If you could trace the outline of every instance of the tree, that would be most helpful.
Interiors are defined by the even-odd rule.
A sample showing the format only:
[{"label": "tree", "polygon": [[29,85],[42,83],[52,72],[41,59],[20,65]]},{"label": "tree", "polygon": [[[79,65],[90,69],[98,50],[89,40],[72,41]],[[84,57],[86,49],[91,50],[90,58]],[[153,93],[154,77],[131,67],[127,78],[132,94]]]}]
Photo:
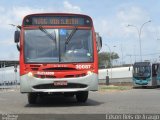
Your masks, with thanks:
[{"label": "tree", "polygon": [[[119,55],[117,53],[113,52],[112,53],[106,52],[101,52],[98,54],[99,64],[99,68],[100,66],[111,67],[111,60],[117,59],[119,58]],[[110,58],[111,56],[111,59]]]}]

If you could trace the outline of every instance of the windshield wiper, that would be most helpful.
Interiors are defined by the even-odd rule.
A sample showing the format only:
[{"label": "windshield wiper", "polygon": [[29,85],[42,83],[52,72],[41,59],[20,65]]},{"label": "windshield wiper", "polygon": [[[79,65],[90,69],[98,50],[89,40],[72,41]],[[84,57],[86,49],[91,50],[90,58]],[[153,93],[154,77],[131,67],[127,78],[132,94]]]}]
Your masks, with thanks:
[{"label": "windshield wiper", "polygon": [[75,27],[66,39],[65,45],[66,44],[68,44],[71,39],[77,30],[77,29],[76,25]]},{"label": "windshield wiper", "polygon": [[39,29],[43,32],[52,40],[54,40],[54,41],[56,45],[56,40],[54,36],[47,31],[46,29],[41,26],[39,26]]}]

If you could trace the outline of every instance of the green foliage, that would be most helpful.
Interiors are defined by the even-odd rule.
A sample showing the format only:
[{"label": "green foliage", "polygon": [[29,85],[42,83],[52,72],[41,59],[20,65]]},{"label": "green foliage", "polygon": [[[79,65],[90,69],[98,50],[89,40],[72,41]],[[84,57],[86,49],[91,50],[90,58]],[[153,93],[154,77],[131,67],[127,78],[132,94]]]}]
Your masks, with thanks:
[{"label": "green foliage", "polygon": [[119,91],[124,90],[128,90],[132,89],[132,86],[114,86],[112,85],[108,86],[102,85],[104,86],[100,86],[99,89],[102,90],[121,90]]},{"label": "green foliage", "polygon": [[[106,52],[101,52],[98,54],[99,62],[99,66],[103,66],[102,65],[106,66],[107,64],[107,67],[111,67],[111,60],[118,59],[119,57],[117,53],[113,52],[112,53]],[[111,57],[111,58],[110,59],[110,57]]]}]

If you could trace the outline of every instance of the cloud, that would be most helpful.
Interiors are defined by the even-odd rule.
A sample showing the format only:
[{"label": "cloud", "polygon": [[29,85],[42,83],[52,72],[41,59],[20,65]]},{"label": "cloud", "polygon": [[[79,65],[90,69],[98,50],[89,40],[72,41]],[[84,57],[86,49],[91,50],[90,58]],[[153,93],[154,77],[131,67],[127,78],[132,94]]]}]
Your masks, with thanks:
[{"label": "cloud", "polygon": [[67,1],[64,1],[63,4],[65,12],[77,13],[81,13],[82,11],[80,7],[72,4]]},{"label": "cloud", "polygon": [[101,35],[110,37],[111,35],[112,37],[112,31],[111,27],[112,27],[109,21],[110,20],[107,20],[104,18],[100,19],[98,19],[94,20],[95,27],[97,32],[99,32]]},{"label": "cloud", "polygon": [[18,19],[16,20],[22,20],[26,15],[31,14],[37,13],[41,13],[45,11],[44,9],[35,8],[31,8],[26,6],[24,7],[13,7],[12,10],[12,16],[16,16],[14,17]]},{"label": "cloud", "polygon": [[[134,55],[134,54],[139,55],[139,42],[138,33],[136,29],[132,27],[127,27],[128,24],[131,24],[137,26],[138,28],[139,29],[143,23],[149,20],[150,20],[150,14],[144,9],[137,7],[133,6],[123,7],[122,9],[121,5],[118,9],[117,7],[116,9],[112,15],[106,15],[102,17],[100,16],[98,17],[94,20],[96,31],[97,29],[101,36],[102,34],[103,42],[103,43],[107,43],[111,48],[115,50],[112,46],[116,46],[116,50],[115,52],[119,53],[120,57],[122,57],[121,52],[121,45],[123,48],[123,55],[131,54]],[[160,26],[158,25],[152,24],[155,22],[150,22],[152,23],[148,23],[143,27],[141,37],[143,53],[147,54],[148,53],[155,52],[156,48],[158,48],[155,35],[160,36]],[[102,49],[106,51],[106,47],[105,47]],[[138,57],[137,57],[138,59],[140,58]],[[152,47],[151,45],[152,43]]]},{"label": "cloud", "polygon": [[1,41],[3,40],[0,41],[0,45],[7,46],[14,45],[14,44],[13,40],[9,39],[10,40],[5,40]]},{"label": "cloud", "polygon": [[[113,15],[109,16],[106,15],[104,19],[104,15],[103,18],[97,18],[95,24],[96,27],[102,35],[107,36],[111,39],[114,38],[120,38],[124,39],[125,38],[130,37],[130,35],[134,35],[134,37],[137,37],[137,30],[135,28],[127,27],[128,24],[131,24],[137,26],[138,28],[145,22],[151,19],[148,13],[143,9],[138,7],[133,6],[131,7],[121,7],[117,9]],[[145,25],[145,29],[150,29],[146,27]],[[149,26],[148,24],[147,26]]]},{"label": "cloud", "polygon": [[20,25],[22,21],[23,17],[29,14],[40,13],[46,13],[51,12],[49,13],[58,12],[64,12],[77,13],[81,13],[82,11],[80,7],[72,4],[70,2],[66,1],[64,1],[63,4],[63,6],[59,7],[55,6],[57,7],[51,8],[52,7],[48,8],[35,8],[27,6],[14,6],[9,9],[2,6],[0,6],[0,12],[1,16],[0,23],[1,24],[0,29],[10,29],[10,26],[7,24],[18,24]]},{"label": "cloud", "polygon": [[7,29],[7,30],[11,29],[11,25],[10,27],[9,24],[21,25],[23,17],[28,14],[41,12],[45,11],[42,9],[38,9],[27,7],[12,7],[11,9],[3,8],[5,7],[0,7],[0,12],[1,16],[0,23],[1,27],[0,25],[0,30],[3,29]]},{"label": "cloud", "polygon": [[[141,8],[134,6],[130,6],[132,7],[120,8],[118,11],[116,15],[117,19],[118,20],[120,25],[123,26],[124,26],[124,28],[122,32],[124,32],[125,35],[126,33],[126,37],[128,33],[133,35],[137,37],[137,33],[138,35],[136,28],[127,27],[128,24],[136,26],[139,30],[140,29],[141,25],[145,22],[149,20],[150,20],[150,16],[147,11]],[[146,25],[145,28],[147,29]]]},{"label": "cloud", "polygon": [[131,23],[137,24],[141,23],[143,21],[149,20],[149,16],[147,12],[144,10],[138,7],[132,6],[133,7],[124,8],[120,8],[117,13],[117,16],[118,20],[122,21],[126,23],[130,23],[133,24]]}]

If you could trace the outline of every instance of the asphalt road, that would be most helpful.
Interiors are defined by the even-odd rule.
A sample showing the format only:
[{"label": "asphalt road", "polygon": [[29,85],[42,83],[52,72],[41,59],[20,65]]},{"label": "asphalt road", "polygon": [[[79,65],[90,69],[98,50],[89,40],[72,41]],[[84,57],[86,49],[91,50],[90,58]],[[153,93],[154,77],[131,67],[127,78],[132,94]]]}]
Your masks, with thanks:
[{"label": "asphalt road", "polygon": [[34,105],[29,105],[27,101],[27,96],[26,94],[22,94],[18,91],[12,90],[6,90],[8,91],[2,90],[0,92],[0,113],[3,114],[7,113],[18,114],[51,114],[96,114],[103,114],[116,113],[120,114],[123,113],[128,114],[133,113],[131,114],[150,113],[160,113],[160,88],[156,88],[158,89],[134,89],[123,91],[115,91],[99,92],[101,91],[95,92],[90,92],[88,101],[85,103],[77,103],[75,98],[55,97],[49,97],[42,99],[38,99],[38,104]]}]

